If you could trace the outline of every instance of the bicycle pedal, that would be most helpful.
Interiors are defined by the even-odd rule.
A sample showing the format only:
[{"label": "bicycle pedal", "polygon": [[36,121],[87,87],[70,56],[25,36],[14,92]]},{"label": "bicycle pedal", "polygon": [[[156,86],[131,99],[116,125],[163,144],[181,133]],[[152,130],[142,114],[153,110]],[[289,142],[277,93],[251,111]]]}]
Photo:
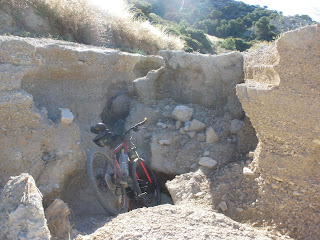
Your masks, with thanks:
[{"label": "bicycle pedal", "polygon": [[145,192],[143,193],[142,193],[138,195],[137,194],[137,198],[140,198],[148,194]]}]

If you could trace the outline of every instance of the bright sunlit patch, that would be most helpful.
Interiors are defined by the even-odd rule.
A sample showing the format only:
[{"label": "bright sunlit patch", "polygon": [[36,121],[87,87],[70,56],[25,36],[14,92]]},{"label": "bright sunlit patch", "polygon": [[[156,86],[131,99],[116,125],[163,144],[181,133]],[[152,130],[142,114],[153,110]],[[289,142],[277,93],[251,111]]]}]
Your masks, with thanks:
[{"label": "bright sunlit patch", "polygon": [[98,9],[109,12],[110,13],[114,16],[117,15],[115,16],[127,17],[128,13],[127,9],[127,5],[124,0],[89,0],[87,1],[91,3],[95,6],[99,8]]}]

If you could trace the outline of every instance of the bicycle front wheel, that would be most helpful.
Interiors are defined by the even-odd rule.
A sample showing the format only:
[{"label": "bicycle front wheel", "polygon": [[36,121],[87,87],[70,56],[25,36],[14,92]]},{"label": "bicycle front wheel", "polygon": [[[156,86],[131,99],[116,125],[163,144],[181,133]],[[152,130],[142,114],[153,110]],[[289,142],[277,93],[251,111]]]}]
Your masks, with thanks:
[{"label": "bicycle front wheel", "polygon": [[160,204],[160,190],[158,182],[156,177],[153,171],[147,162],[140,158],[134,160],[131,167],[132,169],[132,175],[133,185],[134,189],[138,196],[138,198],[144,205],[148,207],[153,206]]},{"label": "bicycle front wheel", "polygon": [[[95,195],[100,203],[107,212],[111,215],[117,215],[124,212],[128,211],[128,198],[124,186],[120,185],[116,185],[113,178],[114,174],[113,162],[111,158],[107,154],[103,152],[98,149],[93,149],[89,154],[87,160],[87,170],[89,181],[89,183],[92,188]],[[109,183],[107,185],[106,179]]]}]

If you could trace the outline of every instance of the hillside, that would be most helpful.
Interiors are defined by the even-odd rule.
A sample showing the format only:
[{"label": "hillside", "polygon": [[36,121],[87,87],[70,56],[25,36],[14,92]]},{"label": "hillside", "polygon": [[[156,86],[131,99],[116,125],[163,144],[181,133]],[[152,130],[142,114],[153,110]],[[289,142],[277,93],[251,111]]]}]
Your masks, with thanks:
[{"label": "hillside", "polygon": [[128,6],[123,0],[119,0],[116,5],[109,0],[104,1],[94,0],[78,0],[74,1],[62,0],[0,0],[0,35],[30,37],[41,38],[42,37],[61,40],[120,49],[124,51],[137,52],[151,54],[155,54],[162,49],[182,49],[184,44],[178,37],[166,33],[163,29],[154,27],[147,21],[138,20],[133,18],[133,14],[129,12]]},{"label": "hillside", "polygon": [[186,41],[186,45],[184,49],[189,52],[196,51],[203,53],[214,53],[216,45],[212,45],[206,36],[206,34],[225,39],[218,44],[222,47],[231,50],[236,50],[243,51],[249,48],[257,41],[271,41],[283,32],[314,23],[308,15],[288,17],[283,15],[281,12],[268,10],[267,7],[254,6],[232,0],[140,0],[129,0],[127,1],[135,7],[131,9],[136,11],[136,16],[147,19],[155,25],[161,26],[165,26],[170,32],[179,36]]}]

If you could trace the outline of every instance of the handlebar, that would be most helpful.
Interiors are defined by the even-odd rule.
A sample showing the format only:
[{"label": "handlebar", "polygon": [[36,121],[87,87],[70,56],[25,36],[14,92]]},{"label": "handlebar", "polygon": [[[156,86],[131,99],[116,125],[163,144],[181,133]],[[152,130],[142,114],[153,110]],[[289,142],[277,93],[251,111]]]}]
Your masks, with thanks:
[{"label": "handlebar", "polygon": [[130,133],[132,130],[135,131],[139,128],[138,127],[147,123],[147,119],[145,116],[144,120],[136,124],[130,128],[130,129],[123,133],[124,136]]}]

